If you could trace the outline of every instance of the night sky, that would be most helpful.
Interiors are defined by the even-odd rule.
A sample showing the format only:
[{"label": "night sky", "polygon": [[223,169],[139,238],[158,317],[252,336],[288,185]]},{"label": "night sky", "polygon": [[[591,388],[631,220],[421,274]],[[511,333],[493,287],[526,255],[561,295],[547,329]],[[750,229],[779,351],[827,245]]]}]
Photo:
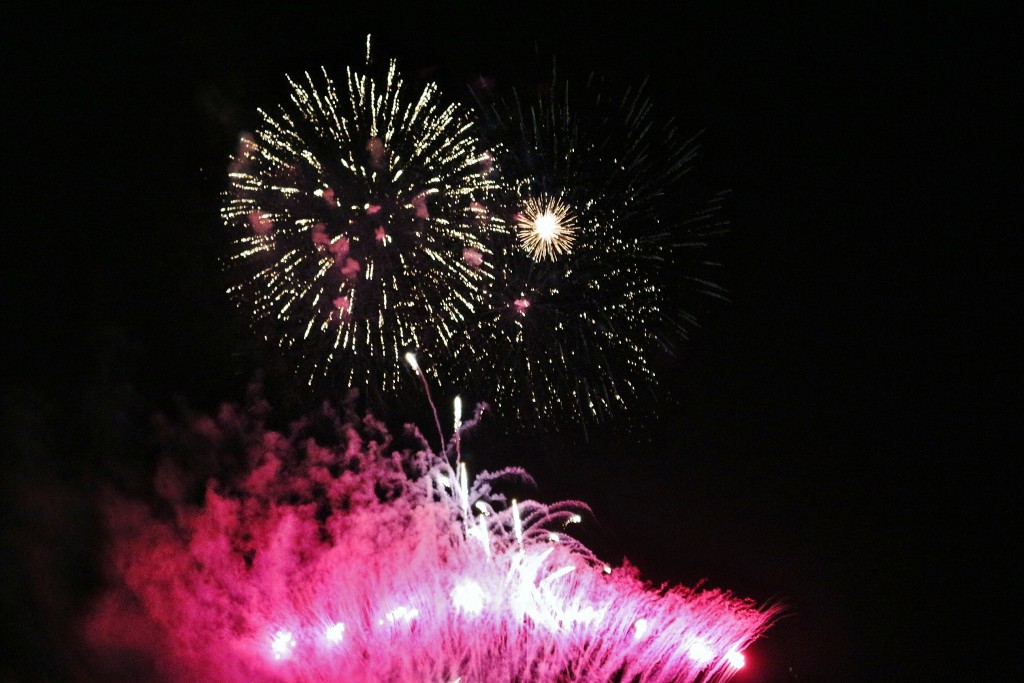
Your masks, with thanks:
[{"label": "night sky", "polygon": [[228,161],[239,133],[256,125],[256,107],[272,108],[287,95],[286,73],[361,64],[366,33],[373,33],[377,55],[395,57],[408,79],[434,78],[449,99],[466,99],[467,83],[484,76],[501,87],[544,80],[552,55],[567,76],[593,71],[648,84],[658,115],[674,116],[682,132],[705,130],[691,179],[697,191],[731,190],[726,210],[732,229],[716,247],[731,302],[695,301],[702,326],[662,364],[664,383],[649,420],[551,436],[480,431],[481,465],[522,465],[537,478],[542,500],[584,499],[597,513],[586,542],[613,562],[625,555],[654,581],[707,582],[785,608],[784,618],[752,647],[738,681],[977,679],[1002,667],[993,635],[1009,591],[1001,575],[1016,544],[1006,467],[1008,425],[1019,416],[1020,375],[1006,359],[1019,345],[996,330],[1020,312],[1012,300],[1020,242],[1005,227],[1022,224],[1019,206],[1003,213],[1001,203],[1020,192],[998,159],[1021,151],[1010,131],[1020,123],[1001,113],[1015,90],[1005,76],[1021,60],[996,28],[1014,19],[864,8],[859,2],[748,12],[729,2],[670,9],[633,4],[630,13],[514,6],[465,9],[348,8],[339,2],[324,10],[245,8],[100,15],[92,9],[13,18],[4,29],[3,108],[14,114],[4,131],[4,303],[2,595],[8,654],[0,662],[0,681],[87,681],[72,643],[73,621],[97,590],[100,533],[89,501],[102,484],[133,490],[152,473],[149,416],[185,404],[204,411],[243,397],[245,386],[262,367],[271,398],[286,411],[310,399],[262,348],[226,297],[220,262],[229,240],[217,214]]}]

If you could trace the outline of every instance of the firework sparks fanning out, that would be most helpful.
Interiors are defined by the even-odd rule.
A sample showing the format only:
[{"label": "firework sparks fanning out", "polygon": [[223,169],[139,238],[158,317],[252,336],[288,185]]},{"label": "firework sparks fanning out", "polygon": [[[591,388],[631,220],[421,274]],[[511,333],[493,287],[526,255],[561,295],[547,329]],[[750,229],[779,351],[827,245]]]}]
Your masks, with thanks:
[{"label": "firework sparks fanning out", "polygon": [[469,109],[442,103],[433,84],[411,94],[392,63],[381,77],[349,71],[340,87],[326,74],[292,82],[291,103],[265,114],[255,133],[243,135],[230,169],[223,217],[236,236],[229,264],[237,283],[229,291],[264,335],[289,351],[310,379],[329,377],[335,386],[358,387],[376,397],[396,392],[402,371],[394,361],[410,349],[420,352],[445,390],[459,386],[492,403],[502,416],[543,428],[616,416],[656,383],[653,358],[684,336],[691,320],[675,299],[680,290],[720,294],[716,287],[681,261],[678,246],[701,247],[715,224],[715,203],[695,215],[680,208],[676,186],[693,154],[693,145],[678,142],[670,124],[659,125],[641,88],[616,98],[594,81],[578,94],[557,80],[533,98],[518,95],[481,104],[475,120]]},{"label": "firework sparks fanning out", "polygon": [[231,165],[223,218],[237,236],[229,264],[239,282],[228,291],[252,315],[258,329],[300,358],[310,378],[329,375],[347,384],[369,384],[388,391],[396,386],[399,369],[395,362],[409,347],[424,350],[444,346],[472,309],[477,290],[488,271],[486,237],[490,228],[479,202],[488,187],[488,157],[477,142],[467,109],[441,103],[436,87],[430,84],[417,94],[410,93],[392,61],[382,78],[350,71],[339,88],[325,71],[320,79],[291,80],[291,102],[273,114],[264,112],[256,133],[244,135]]},{"label": "firework sparks fanning out", "polygon": [[534,260],[549,259],[553,261],[561,254],[568,253],[574,240],[575,226],[567,205],[557,199],[543,197],[539,199],[527,199],[522,213],[516,216],[521,244]]},{"label": "firework sparks fanning out", "polygon": [[[609,418],[628,406],[656,382],[652,358],[684,335],[687,318],[674,299],[677,268],[673,267],[681,240],[696,247],[714,218],[709,209],[692,218],[677,202],[679,181],[693,155],[692,144],[678,141],[670,124],[659,125],[640,89],[615,99],[597,81],[570,95],[569,85],[557,81],[533,98],[519,95],[480,103],[493,151],[495,190],[491,193],[489,209],[508,229],[503,240],[493,239],[493,277],[480,288],[482,300],[465,334],[456,339],[455,367],[473,366],[474,374],[459,381],[485,383],[481,396],[496,386],[492,401],[498,413],[514,417],[518,423],[551,426]],[[687,280],[687,290],[711,288]]]},{"label": "firework sparks fanning out", "polygon": [[371,419],[347,422],[330,410],[294,424],[288,435],[264,429],[262,420],[227,405],[216,416],[165,431],[167,439],[194,442],[199,438],[217,450],[248,443],[248,463],[240,475],[208,484],[203,504],[192,502],[186,483],[165,466],[155,484],[163,498],[152,515],[140,504],[116,499],[109,507],[114,585],[93,613],[86,632],[98,652],[108,655],[111,680],[125,677],[120,661],[149,670],[147,680],[227,683],[329,681],[489,681],[724,681],[743,664],[742,651],[767,625],[773,614],[718,590],[652,589],[629,567],[610,569],[567,533],[583,519],[583,504],[510,501],[500,492],[504,481],[527,477],[516,469],[469,478],[465,470],[428,451],[416,431],[406,436],[415,447],[400,449],[382,425]]}]

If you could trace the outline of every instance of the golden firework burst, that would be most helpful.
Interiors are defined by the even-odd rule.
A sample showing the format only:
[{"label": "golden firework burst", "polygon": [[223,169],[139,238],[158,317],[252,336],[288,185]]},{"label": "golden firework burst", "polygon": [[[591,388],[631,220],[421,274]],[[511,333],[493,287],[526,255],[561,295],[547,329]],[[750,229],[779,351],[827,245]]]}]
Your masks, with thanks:
[{"label": "golden firework burst", "polygon": [[546,258],[554,261],[558,256],[570,252],[576,233],[575,217],[570,211],[570,207],[560,199],[543,196],[539,198],[530,198],[525,202],[522,212],[517,215],[518,233],[521,244],[536,262]]}]

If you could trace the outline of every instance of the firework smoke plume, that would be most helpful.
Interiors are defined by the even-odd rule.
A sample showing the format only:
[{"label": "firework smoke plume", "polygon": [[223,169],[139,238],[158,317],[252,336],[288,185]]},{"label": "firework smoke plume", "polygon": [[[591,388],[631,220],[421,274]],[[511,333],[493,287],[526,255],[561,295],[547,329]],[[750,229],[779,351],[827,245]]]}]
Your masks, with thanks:
[{"label": "firework smoke plume", "polygon": [[529,476],[517,468],[470,477],[463,465],[431,451],[413,426],[395,437],[373,417],[343,416],[329,407],[280,431],[268,428],[263,410],[226,405],[215,415],[163,423],[164,442],[209,452],[213,463],[236,463],[235,474],[221,473],[194,492],[192,483],[170,463],[160,468],[155,482],[159,500],[150,505],[111,494],[107,504],[110,588],[98,602],[86,625],[86,637],[113,680],[242,682],[369,681],[424,682],[665,681],[724,680],[742,666],[742,650],[767,627],[773,613],[723,591],[650,587],[629,567],[607,567],[566,532],[589,514],[582,503],[544,504],[510,499],[501,492]]}]

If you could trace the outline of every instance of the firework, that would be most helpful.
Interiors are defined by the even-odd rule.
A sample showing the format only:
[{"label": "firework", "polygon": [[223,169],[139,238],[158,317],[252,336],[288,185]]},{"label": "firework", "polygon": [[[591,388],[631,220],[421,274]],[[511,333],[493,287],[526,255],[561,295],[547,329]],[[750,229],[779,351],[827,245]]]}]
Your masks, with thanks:
[{"label": "firework", "polygon": [[694,216],[682,207],[678,185],[694,154],[694,144],[677,140],[672,124],[658,124],[642,88],[611,98],[607,87],[594,79],[578,94],[558,79],[534,98],[519,95],[480,103],[494,158],[495,187],[487,206],[494,220],[506,226],[502,239],[491,239],[494,278],[480,287],[482,302],[453,353],[463,366],[472,365],[479,395],[491,396],[498,412],[515,418],[519,424],[555,425],[606,418],[618,414],[656,383],[651,359],[685,336],[690,317],[679,307],[680,277],[689,288],[718,293],[706,280],[696,280],[681,261],[681,245],[701,247],[706,234],[713,231],[716,201]]},{"label": "firework", "polygon": [[523,247],[535,261],[545,259],[556,260],[557,256],[569,252],[574,238],[575,226],[568,207],[558,199],[543,197],[526,199],[522,212],[516,216],[520,241]]},{"label": "firework", "polygon": [[248,464],[239,475],[208,484],[203,504],[196,504],[181,479],[163,467],[155,488],[165,497],[153,516],[141,504],[116,499],[109,507],[114,585],[91,616],[86,631],[113,679],[125,677],[122,660],[152,672],[146,679],[221,683],[327,681],[461,682],[660,681],[725,680],[743,664],[743,651],[769,624],[773,613],[722,591],[649,587],[630,566],[613,568],[601,562],[569,533],[589,515],[583,503],[546,504],[512,499],[501,491],[527,475],[516,468],[471,478],[465,468],[429,451],[415,431],[406,435],[406,449],[375,420],[348,421],[329,410],[296,423],[288,434],[266,431],[260,418],[226,405],[215,418],[202,418],[166,434],[195,443],[197,436],[219,449],[248,443]]},{"label": "firework", "polygon": [[478,288],[487,275],[487,224],[479,202],[488,187],[487,162],[466,109],[442,101],[433,83],[416,92],[406,86],[393,61],[382,75],[374,73],[368,47],[366,74],[349,69],[339,86],[327,73],[291,80],[291,101],[273,113],[261,112],[261,123],[254,133],[244,135],[231,165],[222,216],[236,237],[228,265],[236,282],[228,292],[250,314],[258,332],[288,351],[311,381],[319,377],[391,391],[397,386],[399,357],[412,348],[426,354],[444,347],[472,309]]}]

